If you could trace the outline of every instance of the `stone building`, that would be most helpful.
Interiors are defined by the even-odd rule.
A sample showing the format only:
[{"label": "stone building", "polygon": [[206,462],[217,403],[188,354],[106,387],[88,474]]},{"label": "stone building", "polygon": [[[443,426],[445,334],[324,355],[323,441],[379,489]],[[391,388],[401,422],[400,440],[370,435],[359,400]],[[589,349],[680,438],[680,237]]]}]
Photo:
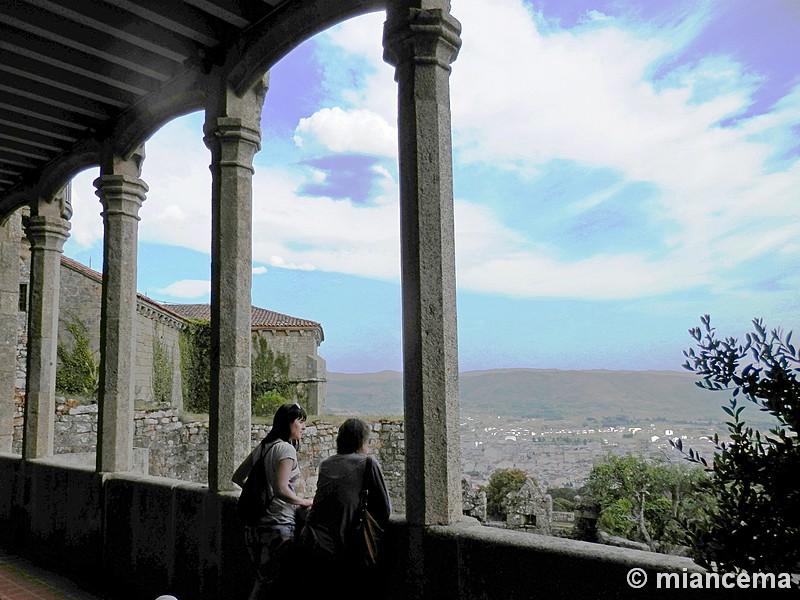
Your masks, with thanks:
[{"label": "stone building", "polygon": [[[305,395],[310,410],[315,414],[321,414],[324,410],[325,402],[326,364],[324,359],[318,355],[318,348],[324,339],[324,331],[319,323],[252,306],[251,311],[251,323],[254,339],[258,337],[263,338],[267,343],[267,347],[275,353],[281,353],[288,356],[290,360],[289,379],[298,386]],[[188,319],[211,320],[210,304],[164,304],[166,308]],[[254,343],[252,350],[254,354],[257,350]]]},{"label": "stone building", "polygon": [[[210,321],[210,306],[202,304],[163,304],[137,293],[136,314],[136,340],[134,378],[134,399],[157,405],[168,405],[180,410],[182,406],[181,357],[180,333],[190,318]],[[289,377],[304,393],[311,411],[317,415],[324,409],[325,361],[316,352],[325,335],[319,323],[252,306],[252,334],[265,338],[269,350],[288,355],[291,363]],[[61,256],[58,344],[69,348],[73,346],[76,337],[69,329],[76,326],[88,339],[90,348],[99,360],[102,289],[102,274],[70,258]],[[30,273],[30,245],[23,241],[20,250],[20,320],[18,369],[24,374],[25,364],[27,290]]]}]

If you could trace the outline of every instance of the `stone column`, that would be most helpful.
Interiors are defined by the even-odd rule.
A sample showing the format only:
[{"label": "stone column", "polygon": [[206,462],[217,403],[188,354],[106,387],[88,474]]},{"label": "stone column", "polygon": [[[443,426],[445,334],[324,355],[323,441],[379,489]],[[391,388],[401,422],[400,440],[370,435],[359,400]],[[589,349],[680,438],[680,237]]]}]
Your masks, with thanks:
[{"label": "stone column", "polygon": [[231,477],[237,466],[250,452],[251,369],[252,190],[253,157],[260,148],[261,133],[260,118],[269,79],[265,76],[254,88],[238,96],[222,81],[214,105],[208,109],[204,126],[205,142],[211,152],[212,192],[211,297],[211,390],[209,424],[209,488],[215,492],[235,489]]},{"label": "stone column", "polygon": [[30,459],[47,457],[53,455],[55,408],[55,391],[60,280],[60,263],[63,246],[69,235],[71,211],[67,191],[63,190],[48,200],[41,199],[31,203],[31,216],[26,225],[26,234],[30,242],[30,299],[28,317],[27,375],[23,443],[23,458]]},{"label": "stone column", "polygon": [[109,155],[101,166],[101,175],[93,182],[103,207],[104,238],[101,313],[97,468],[98,472],[114,472],[127,471],[133,469],[134,405],[134,375],[136,344],[136,308],[137,256],[139,211],[148,191],[147,186],[140,178],[145,149],[141,146],[129,159]]},{"label": "stone column", "polygon": [[404,396],[406,427],[406,516],[411,527],[454,523],[461,519],[461,475],[459,429],[458,378],[451,129],[449,94],[450,63],[455,59],[460,45],[460,23],[449,14],[449,3],[441,0],[408,0],[389,3],[384,33],[384,59],[396,67],[395,79],[398,85],[398,113],[404,372]]},{"label": "stone column", "polygon": [[17,357],[19,300],[21,223],[20,212],[16,211],[0,227],[0,452],[10,453],[12,449],[13,431],[13,421],[15,410]]}]

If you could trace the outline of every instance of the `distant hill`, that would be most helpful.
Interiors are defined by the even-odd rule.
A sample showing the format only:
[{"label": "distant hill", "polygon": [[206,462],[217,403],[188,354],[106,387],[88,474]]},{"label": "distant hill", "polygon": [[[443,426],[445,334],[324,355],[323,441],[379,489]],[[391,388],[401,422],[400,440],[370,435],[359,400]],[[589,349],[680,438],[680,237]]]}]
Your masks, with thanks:
[{"label": "distant hill", "polygon": [[[486,415],[573,421],[591,416],[600,423],[621,424],[632,418],[677,421],[724,421],[725,416],[720,407],[731,396],[726,392],[711,392],[695,386],[696,375],[688,372],[666,371],[650,371],[498,369],[461,372],[459,383],[462,411]],[[372,415],[379,414],[402,414],[402,374],[393,370],[375,373],[355,374],[328,372],[327,407],[330,412]],[[752,408],[748,405],[745,414],[747,420],[769,422],[770,417]]]}]

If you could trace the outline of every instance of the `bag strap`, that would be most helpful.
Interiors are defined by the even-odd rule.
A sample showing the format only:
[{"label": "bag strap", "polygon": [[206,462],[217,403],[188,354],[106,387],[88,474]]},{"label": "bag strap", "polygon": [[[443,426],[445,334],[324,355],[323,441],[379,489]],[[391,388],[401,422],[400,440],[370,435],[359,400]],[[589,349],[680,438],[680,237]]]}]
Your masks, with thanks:
[{"label": "bag strap", "polygon": [[[255,462],[252,467],[252,469],[261,468],[266,470],[266,460],[270,451],[282,440],[278,439],[269,443],[269,448],[263,439],[260,444],[264,449],[260,457]],[[269,488],[271,495],[275,496],[269,477],[265,477],[266,483]]]},{"label": "bag strap", "polygon": [[360,501],[359,510],[363,517],[363,513],[367,510],[368,483],[368,476],[371,475],[372,459],[370,456],[366,456],[364,471],[362,477],[362,482],[360,494]]}]

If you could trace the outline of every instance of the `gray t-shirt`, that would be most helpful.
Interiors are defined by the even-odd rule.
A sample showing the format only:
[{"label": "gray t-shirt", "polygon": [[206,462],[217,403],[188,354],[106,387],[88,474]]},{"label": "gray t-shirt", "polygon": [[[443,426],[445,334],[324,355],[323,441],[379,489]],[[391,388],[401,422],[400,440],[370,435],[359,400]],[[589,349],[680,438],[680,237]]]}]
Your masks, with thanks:
[{"label": "gray t-shirt", "polygon": [[280,461],[285,460],[292,460],[292,468],[289,483],[290,490],[294,491],[296,482],[300,476],[300,472],[295,448],[288,442],[281,441],[268,448],[267,459],[264,463],[266,471],[267,480],[272,487],[274,497],[267,511],[266,518],[261,522],[266,525],[290,525],[295,523],[295,513],[298,506],[279,496],[277,482],[277,472]]}]

